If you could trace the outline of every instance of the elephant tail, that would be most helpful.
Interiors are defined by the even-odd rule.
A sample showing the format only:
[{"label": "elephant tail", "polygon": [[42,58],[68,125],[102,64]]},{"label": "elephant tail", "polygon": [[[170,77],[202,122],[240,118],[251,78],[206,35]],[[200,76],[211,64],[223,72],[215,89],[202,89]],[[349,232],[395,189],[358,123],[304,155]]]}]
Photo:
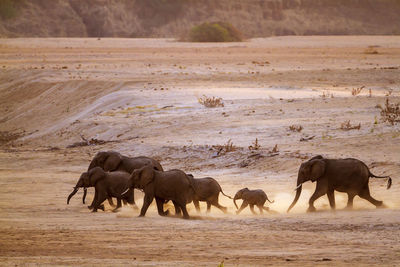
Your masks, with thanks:
[{"label": "elephant tail", "polygon": [[377,176],[373,174],[369,171],[369,177],[378,178],[388,178],[387,187],[387,189],[390,189],[392,184],[392,178],[389,176]]},{"label": "elephant tail", "polygon": [[268,198],[268,197],[265,198],[269,201],[267,202],[274,203],[274,200],[270,201]]},{"label": "elephant tail", "polygon": [[224,196],[225,196],[231,199],[234,199],[230,196],[225,194],[222,190],[221,188],[220,191]]}]

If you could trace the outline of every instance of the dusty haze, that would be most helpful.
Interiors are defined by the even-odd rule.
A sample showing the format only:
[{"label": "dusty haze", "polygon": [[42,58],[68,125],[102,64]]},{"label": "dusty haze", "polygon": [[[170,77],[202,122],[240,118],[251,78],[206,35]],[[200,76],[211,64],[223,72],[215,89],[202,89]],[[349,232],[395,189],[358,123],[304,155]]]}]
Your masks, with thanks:
[{"label": "dusty haze", "polygon": [[[224,260],[225,266],[378,266],[399,265],[400,214],[399,207],[400,145],[399,124],[393,126],[381,121],[379,105],[383,106],[387,95],[394,104],[400,102],[400,38],[394,36],[280,37],[253,39],[243,43],[221,44],[192,44],[175,42],[171,39],[4,39],[0,40],[0,142],[0,265],[50,264],[63,265],[215,266]],[[145,218],[137,218],[138,211],[127,206],[119,213],[104,212],[92,213],[81,202],[81,191],[66,206],[66,198],[96,152],[111,149],[131,156],[146,155],[158,159],[165,169],[179,168],[198,177],[211,176],[218,180],[226,193],[232,195],[243,187],[263,189],[274,202],[268,206],[279,213],[253,216],[248,209],[237,217],[232,201],[221,195],[220,202],[228,207],[229,215],[212,208],[212,214],[206,215],[204,203],[201,214],[196,214],[193,204],[187,204],[193,219],[165,218],[157,215],[155,206],[151,206]],[[316,185],[305,183],[302,195],[291,213],[284,213],[293,199],[298,167],[304,161],[317,154],[332,158],[353,157],[363,160],[375,175],[392,175],[393,187],[386,191],[386,180],[370,179],[371,196],[384,201],[388,208],[377,209],[366,201],[355,197],[355,211],[343,211],[348,196],[336,192],[337,212],[330,212],[326,195],[315,202],[319,212],[306,214],[308,199]],[[196,100],[204,94],[223,98],[224,107],[206,108]],[[82,141],[81,135],[87,139],[93,138],[109,142],[102,145],[67,148],[71,144]],[[238,149],[215,158],[216,150],[213,146],[226,144],[229,138]],[[359,130],[341,130],[341,123],[348,121],[362,126]],[[302,132],[291,132],[288,127],[294,124],[303,126]],[[256,138],[261,146],[258,151],[248,150]],[[365,86],[358,96],[351,96],[352,89]],[[139,207],[143,201],[139,192],[136,196]],[[88,202],[92,199],[94,189],[89,189]],[[279,152],[270,153],[276,144]],[[299,139],[313,137],[305,143]]]}]

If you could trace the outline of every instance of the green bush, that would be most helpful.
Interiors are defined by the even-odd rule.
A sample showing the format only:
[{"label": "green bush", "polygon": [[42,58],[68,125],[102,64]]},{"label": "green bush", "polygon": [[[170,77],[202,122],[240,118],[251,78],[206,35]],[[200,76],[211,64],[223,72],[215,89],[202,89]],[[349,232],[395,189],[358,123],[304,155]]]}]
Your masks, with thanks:
[{"label": "green bush", "polygon": [[189,35],[189,41],[194,42],[235,42],[242,41],[242,35],[239,30],[238,30],[229,23],[223,22],[217,22],[207,23],[208,22],[195,26],[190,30]]},{"label": "green bush", "polygon": [[8,19],[12,18],[16,15],[17,11],[15,4],[13,0],[0,0],[0,17],[4,19]]}]

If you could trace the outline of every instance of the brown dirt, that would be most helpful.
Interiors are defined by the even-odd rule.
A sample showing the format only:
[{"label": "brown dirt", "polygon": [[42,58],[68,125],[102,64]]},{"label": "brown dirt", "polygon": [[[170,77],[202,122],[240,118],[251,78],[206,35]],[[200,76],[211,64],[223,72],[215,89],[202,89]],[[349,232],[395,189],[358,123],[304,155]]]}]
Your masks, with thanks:
[{"label": "brown dirt", "polygon": [[[391,102],[400,102],[400,37],[345,37],[289,37],[258,39],[238,44],[197,44],[175,43],[168,39],[4,39],[0,41],[0,264],[5,266],[16,265],[69,265],[215,266],[224,260],[225,266],[355,266],[400,266],[400,207],[398,179],[400,172],[400,143],[399,124],[393,126],[380,120],[380,108],[391,88]],[[211,213],[196,214],[192,203],[187,206],[193,219],[164,218],[157,215],[155,207],[151,206],[145,218],[137,218],[138,211],[126,206],[119,213],[105,212],[91,213],[81,202],[81,191],[66,206],[66,199],[81,172],[85,171],[91,158],[97,151],[113,149],[127,155],[145,155],[158,158],[165,169],[179,168],[198,177],[211,176],[217,179],[226,193],[232,195],[243,187],[262,188],[275,203],[268,205],[280,214],[253,216],[248,209],[236,216],[232,201],[222,196],[219,201],[230,210],[226,215],[213,208]],[[318,153],[330,158],[353,157],[362,159],[376,175],[391,175],[394,183],[392,189],[386,191],[386,180],[370,179],[371,195],[386,203],[387,209],[377,209],[363,199],[355,198],[355,211],[344,211],[347,196],[336,192],[337,212],[330,212],[326,195],[315,202],[319,213],[305,214],[308,199],[316,186],[311,183],[305,185],[301,198],[291,213],[285,212],[293,198],[297,170],[301,162]],[[206,108],[196,100],[204,94],[223,98],[224,107]],[[66,146],[82,141],[81,136],[110,142],[104,144],[70,148]],[[216,156],[216,146],[226,144],[230,139],[237,150]],[[354,125],[361,123],[360,129],[344,130],[340,126],[347,121]],[[364,53],[369,45],[376,45],[377,54]],[[261,146],[260,150],[248,150],[256,138]],[[351,95],[352,89],[366,86],[357,97]],[[290,125],[300,125],[304,128],[299,132],[290,131]],[[142,195],[138,192],[136,199],[140,208]],[[299,139],[316,136],[305,143]],[[279,152],[271,153],[277,143]],[[93,189],[87,199],[92,199]]]}]

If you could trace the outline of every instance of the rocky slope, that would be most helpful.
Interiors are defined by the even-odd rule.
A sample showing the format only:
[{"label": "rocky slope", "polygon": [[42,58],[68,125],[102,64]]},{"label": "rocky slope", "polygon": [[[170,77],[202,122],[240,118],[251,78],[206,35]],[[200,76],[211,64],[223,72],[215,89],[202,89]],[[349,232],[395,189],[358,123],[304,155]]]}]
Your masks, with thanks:
[{"label": "rocky slope", "polygon": [[74,0],[2,0],[0,4],[0,37],[153,37],[180,37],[193,25],[207,21],[228,21],[238,28],[248,37],[255,37],[277,35],[348,35],[371,34],[375,35],[400,34],[400,2],[396,0],[268,0],[261,1],[249,0],[195,0],[121,0],[117,1],[97,0],[86,1]]}]

